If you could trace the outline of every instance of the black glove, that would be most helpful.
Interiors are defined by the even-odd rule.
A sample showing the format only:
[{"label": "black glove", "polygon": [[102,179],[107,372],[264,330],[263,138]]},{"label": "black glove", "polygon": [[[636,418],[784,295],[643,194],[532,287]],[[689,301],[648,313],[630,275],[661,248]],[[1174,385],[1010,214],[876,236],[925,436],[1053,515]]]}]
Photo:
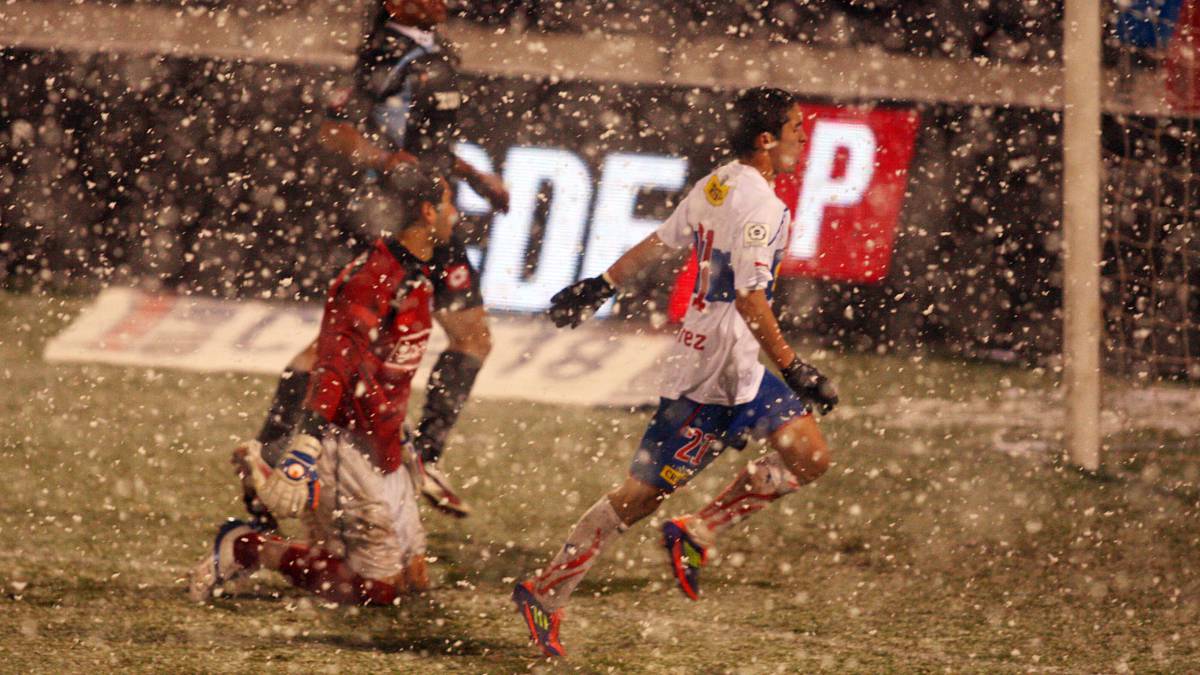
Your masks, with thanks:
[{"label": "black glove", "polygon": [[823,415],[829,413],[837,404],[839,400],[835,386],[813,366],[804,362],[797,356],[789,366],[780,371],[784,380],[800,399],[811,405]]},{"label": "black glove", "polygon": [[602,275],[581,280],[561,290],[551,298],[551,305],[547,313],[554,324],[559,328],[569,326],[573,329],[597,311],[603,303],[613,296],[616,290]]}]

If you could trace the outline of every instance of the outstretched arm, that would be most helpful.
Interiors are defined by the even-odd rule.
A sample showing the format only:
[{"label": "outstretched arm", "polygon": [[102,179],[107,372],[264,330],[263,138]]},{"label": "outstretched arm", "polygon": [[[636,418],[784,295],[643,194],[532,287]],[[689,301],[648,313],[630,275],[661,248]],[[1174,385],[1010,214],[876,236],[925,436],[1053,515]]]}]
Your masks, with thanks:
[{"label": "outstretched arm", "polygon": [[[418,164],[418,157],[404,150],[388,151],[374,143],[352,124],[344,121],[327,120],[322,123],[318,136],[321,146],[348,159],[356,165],[381,171],[387,171],[402,163]],[[453,177],[464,180],[474,190],[489,201],[496,210],[503,212],[508,211],[509,193],[498,176],[480,171],[456,156],[453,166]]]},{"label": "outstretched arm", "polygon": [[642,269],[656,262],[669,248],[656,233],[647,237],[626,252],[600,276],[583,279],[561,290],[552,297],[548,314],[557,327],[576,327],[593,314],[611,297],[616,293],[617,288],[634,277]]},{"label": "outstretched arm", "polygon": [[347,158],[356,165],[383,171],[390,169],[401,163],[417,164],[417,157],[403,150],[389,151],[381,148],[365,136],[350,122],[325,119],[319,131],[319,143],[326,149]]},{"label": "outstretched arm", "polygon": [[650,235],[630,249],[611,265],[605,273],[610,283],[618,287],[624,284],[634,277],[638,272],[646,267],[655,263],[671,249],[659,237],[656,233]]}]

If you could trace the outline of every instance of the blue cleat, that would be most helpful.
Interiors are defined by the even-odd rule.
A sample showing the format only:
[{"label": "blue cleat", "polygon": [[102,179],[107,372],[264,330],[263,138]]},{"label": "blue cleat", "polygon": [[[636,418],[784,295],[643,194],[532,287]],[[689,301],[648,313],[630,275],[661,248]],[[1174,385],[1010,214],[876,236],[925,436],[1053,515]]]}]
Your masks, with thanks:
[{"label": "blue cleat", "polygon": [[687,597],[694,601],[699,599],[699,574],[707,559],[707,549],[696,541],[688,532],[684,520],[679,517],[663,523],[663,544],[671,561],[672,571],[680,588]]},{"label": "blue cleat", "polygon": [[563,611],[559,609],[552,613],[547,612],[535,596],[530,581],[516,584],[512,594],[512,599],[525,622],[530,634],[531,640],[536,643],[547,657],[556,657],[565,656],[565,650],[559,640],[559,629]]}]

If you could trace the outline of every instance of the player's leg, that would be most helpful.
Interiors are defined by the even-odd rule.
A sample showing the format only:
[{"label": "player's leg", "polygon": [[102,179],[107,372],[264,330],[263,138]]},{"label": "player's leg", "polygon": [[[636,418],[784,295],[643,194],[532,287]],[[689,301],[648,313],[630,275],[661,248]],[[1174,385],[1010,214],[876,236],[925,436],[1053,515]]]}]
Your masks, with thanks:
[{"label": "player's leg", "polygon": [[459,417],[481,368],[491,349],[491,336],[479,286],[478,275],[467,258],[465,246],[456,239],[435,249],[435,261],[439,270],[435,285],[435,319],[448,335],[449,345],[436,361],[430,375],[425,402],[417,431],[416,444],[423,460],[425,474],[421,493],[441,511],[460,517],[468,515],[470,511],[437,465],[444,449],[447,436]]},{"label": "player's leg", "polygon": [[213,555],[207,556],[192,573],[191,594],[198,600],[210,597],[215,588],[259,568],[280,572],[292,584],[338,604],[389,604],[405,593],[425,590],[429,585],[424,555],[425,535],[419,521],[413,482],[405,466],[387,476],[379,473],[349,437],[341,434],[324,442],[324,450],[318,464],[327,497],[318,502],[317,510],[306,517],[312,543],[296,543],[233,521],[222,528],[215,541]]},{"label": "player's leg", "polygon": [[620,485],[593,504],[574,525],[562,547],[547,567],[534,577],[515,586],[512,598],[525,622],[531,638],[547,656],[564,656],[565,651],[559,638],[559,631],[565,605],[576,588],[599,558],[605,548],[631,525],[654,511],[665,496],[666,492],[630,476]]},{"label": "player's leg", "polygon": [[728,527],[749,517],[774,501],[817,479],[828,469],[830,458],[828,446],[813,416],[782,382],[768,373],[756,399],[740,411],[739,417],[731,427],[731,432],[765,436],[770,450],[766,455],[747,463],[717,497],[695,513],[671,520],[663,525],[664,545],[668,550],[673,570],[682,591],[691,599],[698,599],[699,572],[710,554],[719,534]]},{"label": "player's leg", "polygon": [[829,461],[828,449],[813,417],[807,415],[794,419],[771,435],[768,442],[772,450],[762,457],[747,463],[715,499],[691,516],[685,517],[688,522],[688,529],[703,541],[712,542],[721,531],[764,508],[770,503],[813,481],[827,470]]},{"label": "player's leg", "polygon": [[563,649],[558,634],[563,609],[571,595],[610,543],[630,526],[653,513],[667,496],[710,462],[716,452],[712,443],[730,417],[728,408],[701,405],[685,400],[664,400],[644,434],[626,480],[595,503],[575,524],[563,546],[547,567],[531,579],[517,584],[512,595],[534,640],[548,656],[563,655]]},{"label": "player's leg", "polygon": [[255,526],[265,531],[275,531],[278,526],[276,520],[257,496],[251,477],[253,471],[273,466],[283,445],[280,441],[286,438],[299,419],[312,370],[316,359],[316,342],[314,341],[294,357],[282,373],[266,417],[255,440],[242,443],[234,449],[231,459],[242,485],[244,504]]},{"label": "player's leg", "polygon": [[256,438],[262,445],[269,445],[287,436],[298,421],[302,408],[302,404],[306,394],[311,372],[316,363],[316,341],[314,340],[292,359],[281,375],[267,415]]},{"label": "player's leg", "polygon": [[425,589],[420,583],[424,578],[424,560],[408,574],[402,573],[390,578],[372,579],[357,573],[344,558],[322,548],[261,532],[236,521],[232,521],[218,533],[213,554],[197,565],[191,576],[190,596],[199,602],[212,597],[217,588],[260,569],[274,570],[282,574],[293,585],[313,593],[326,600],[340,604],[373,605],[388,605],[405,593]]}]

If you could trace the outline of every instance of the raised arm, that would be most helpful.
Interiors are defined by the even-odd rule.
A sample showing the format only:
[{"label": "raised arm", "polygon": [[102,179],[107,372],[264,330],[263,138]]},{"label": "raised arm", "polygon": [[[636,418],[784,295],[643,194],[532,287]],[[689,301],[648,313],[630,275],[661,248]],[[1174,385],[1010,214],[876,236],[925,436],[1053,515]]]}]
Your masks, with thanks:
[{"label": "raised arm", "polygon": [[318,138],[322,147],[348,159],[356,165],[383,171],[390,169],[401,163],[417,163],[417,157],[402,150],[388,151],[370,140],[351,122],[327,119],[321,125]]}]

